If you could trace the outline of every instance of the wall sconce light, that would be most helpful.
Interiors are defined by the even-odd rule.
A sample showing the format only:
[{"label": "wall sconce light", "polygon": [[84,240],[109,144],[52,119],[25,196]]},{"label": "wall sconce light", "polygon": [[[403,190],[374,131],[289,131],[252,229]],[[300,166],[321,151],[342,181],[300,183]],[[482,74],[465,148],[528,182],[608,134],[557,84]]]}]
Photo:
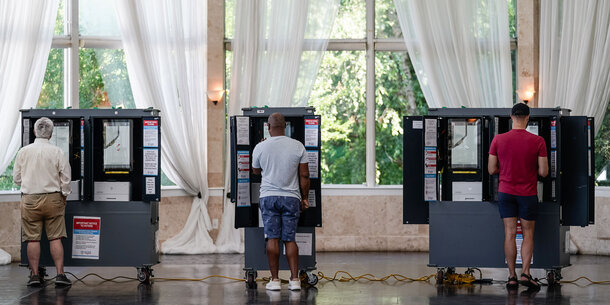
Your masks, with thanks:
[{"label": "wall sconce light", "polygon": [[517,90],[516,92],[519,98],[519,99],[523,100],[525,104],[529,104],[528,103],[533,97],[535,93],[536,92],[532,89],[528,89],[530,90]]},{"label": "wall sconce light", "polygon": [[225,90],[216,90],[212,91],[208,91],[207,94],[208,100],[212,102],[215,106],[216,105],[223,99],[225,92]]}]

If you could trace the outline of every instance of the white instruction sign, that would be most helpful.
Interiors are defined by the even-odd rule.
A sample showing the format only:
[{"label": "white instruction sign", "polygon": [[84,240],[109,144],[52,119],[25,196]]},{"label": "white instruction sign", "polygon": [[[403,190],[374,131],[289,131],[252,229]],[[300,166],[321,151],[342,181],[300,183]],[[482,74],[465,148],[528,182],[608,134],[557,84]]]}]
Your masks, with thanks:
[{"label": "white instruction sign", "polygon": [[299,251],[299,256],[311,256],[313,253],[313,248],[312,241],[313,243],[312,233],[296,233],[295,240],[297,244]]},{"label": "white instruction sign", "polygon": [[145,194],[148,195],[154,195],[156,192],[156,178],[154,177],[146,177],[145,180],[145,187],[146,191]]},{"label": "white instruction sign", "polygon": [[22,146],[26,146],[30,144],[29,142],[30,140],[30,120],[28,119],[23,119],[23,141]]},{"label": "white instruction sign", "polygon": [[[312,233],[296,233],[295,236],[295,240],[297,244],[298,248],[298,255],[301,256],[309,256],[313,255],[313,237]],[[283,254],[286,255],[286,248],[284,244],[283,249]]]},{"label": "white instruction sign", "polygon": [[319,120],[317,119],[306,119],[304,120],[305,124],[305,133],[304,146],[307,147],[316,147],[318,146],[319,124]]},{"label": "white instruction sign", "polygon": [[100,239],[101,227],[101,217],[74,216],[73,221],[73,233],[72,254],[72,258],[77,259],[90,259],[99,260]]},{"label": "white instruction sign", "polygon": [[143,175],[150,176],[157,176],[158,174],[158,163],[159,165],[158,158],[159,158],[158,149],[143,149]]},{"label": "white instruction sign", "polygon": [[158,147],[158,131],[159,129],[158,120],[143,120],[143,146],[146,147]]},{"label": "white instruction sign", "polygon": [[436,147],[437,145],[437,120],[435,119],[425,119],[424,141],[424,145],[427,146],[431,146]]},{"label": "white instruction sign", "polygon": [[423,121],[421,120],[414,120],[412,123],[412,129],[423,129]]},{"label": "white instruction sign", "polygon": [[239,145],[249,145],[249,133],[250,125],[249,127],[250,122],[249,117],[240,116],[236,116],[236,144]]},{"label": "white instruction sign", "polygon": [[432,175],[426,174],[424,180],[424,200],[427,201],[436,201],[437,199],[436,186],[436,175]]},{"label": "white instruction sign", "polygon": [[250,184],[249,179],[238,179],[237,188],[237,201],[236,203],[238,207],[246,206],[250,206]]},{"label": "white instruction sign", "polygon": [[314,178],[315,179],[319,178],[318,173],[319,156],[318,151],[308,151],[310,150],[306,151],[309,169],[310,178]]},{"label": "white instruction sign", "polygon": [[315,190],[310,189],[308,194],[308,198],[309,208],[317,207],[316,206],[316,197]]}]

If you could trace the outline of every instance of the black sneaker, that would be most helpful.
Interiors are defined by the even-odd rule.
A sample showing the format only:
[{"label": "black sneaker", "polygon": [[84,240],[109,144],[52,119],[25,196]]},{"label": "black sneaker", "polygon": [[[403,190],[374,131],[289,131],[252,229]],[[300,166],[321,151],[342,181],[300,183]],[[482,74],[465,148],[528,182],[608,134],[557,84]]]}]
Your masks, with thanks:
[{"label": "black sneaker", "polygon": [[30,274],[29,281],[28,279],[27,286],[35,286],[33,287],[39,286],[43,283],[42,282],[40,275],[38,275]]},{"label": "black sneaker", "polygon": [[55,279],[55,285],[58,286],[69,286],[72,284],[70,280],[67,278],[65,274],[58,274]]}]

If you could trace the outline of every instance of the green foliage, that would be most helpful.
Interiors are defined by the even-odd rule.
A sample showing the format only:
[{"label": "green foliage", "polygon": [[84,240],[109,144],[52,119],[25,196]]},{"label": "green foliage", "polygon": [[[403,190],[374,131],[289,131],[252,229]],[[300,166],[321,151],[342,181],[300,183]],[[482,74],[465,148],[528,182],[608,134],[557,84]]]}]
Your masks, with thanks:
[{"label": "green foliage", "polygon": [[16,160],[13,160],[2,175],[0,175],[0,191],[14,190],[18,190],[19,188],[20,187],[13,183],[13,173],[14,161]]},{"label": "green foliage", "polygon": [[376,135],[375,139],[376,145],[376,156],[377,166],[376,179],[378,184],[402,184],[402,169],[403,137],[402,118],[406,115],[420,115],[427,114],[427,104],[415,73],[414,69],[406,52],[377,52],[376,57]]},{"label": "green foliage", "polygon": [[361,39],[366,37],[366,17],[365,19],[366,8],[365,1],[361,0],[341,0],[337,15],[330,38],[333,39]]},{"label": "green foliage", "polygon": [[399,38],[403,37],[402,32],[393,0],[377,0],[375,4],[375,30],[377,38]]},{"label": "green foliage", "polygon": [[509,29],[510,37],[512,38],[516,38],[517,36],[517,28],[516,23],[517,25],[516,16],[516,1],[518,0],[508,0],[508,4],[509,22]]},{"label": "green foliage", "polygon": [[364,51],[338,51],[336,52],[327,52],[322,62],[312,93],[309,103],[316,108],[316,112],[322,116],[322,154],[321,158],[322,184],[359,184],[365,182],[365,143],[366,83],[366,63]]},{"label": "green foliage", "polygon": [[[605,169],[607,174],[610,176],[610,108],[610,104],[609,102],[606,112],[602,125],[596,136],[595,145],[595,178]],[[610,186],[610,179],[603,181],[597,181],[598,185],[606,186]]]}]

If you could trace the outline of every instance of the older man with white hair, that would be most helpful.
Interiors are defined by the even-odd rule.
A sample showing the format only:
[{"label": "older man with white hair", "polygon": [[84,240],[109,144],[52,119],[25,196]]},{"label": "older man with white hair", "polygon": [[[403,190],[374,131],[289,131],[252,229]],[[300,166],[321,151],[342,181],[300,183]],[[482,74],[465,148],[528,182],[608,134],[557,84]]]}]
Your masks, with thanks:
[{"label": "older man with white hair", "polygon": [[21,186],[21,194],[22,241],[27,242],[27,252],[29,264],[31,271],[27,286],[40,286],[44,280],[44,275],[39,274],[40,242],[42,235],[43,225],[50,244],[50,249],[57,271],[55,282],[57,286],[72,284],[64,273],[64,251],[61,239],[66,237],[65,212],[66,198],[70,193],[71,169],[68,161],[60,148],[49,143],[53,130],[53,123],[49,118],[43,117],[34,123],[35,142],[24,147],[18,152],[13,171],[13,178],[15,183]]}]

